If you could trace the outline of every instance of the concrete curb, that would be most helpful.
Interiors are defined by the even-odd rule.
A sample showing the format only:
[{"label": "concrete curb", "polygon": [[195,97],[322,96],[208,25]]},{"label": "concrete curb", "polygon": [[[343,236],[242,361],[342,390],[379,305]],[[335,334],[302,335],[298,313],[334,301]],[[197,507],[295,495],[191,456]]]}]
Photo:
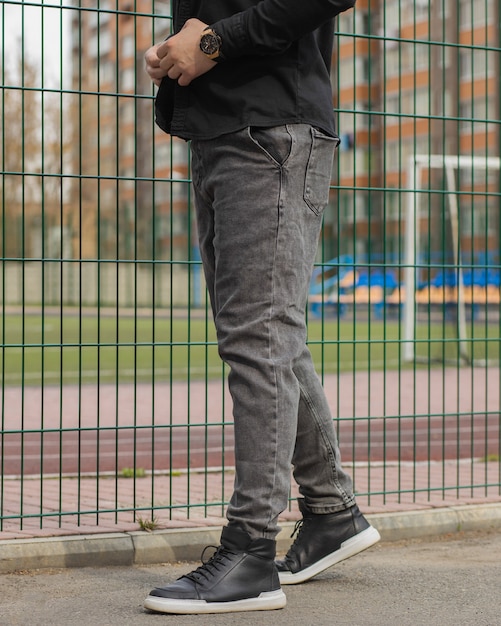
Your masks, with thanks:
[{"label": "concrete curb", "polygon": [[[24,570],[52,568],[147,565],[165,562],[188,561],[199,561],[205,545],[218,545],[221,527],[204,527],[206,528],[164,530],[147,533],[143,531],[46,538],[0,540],[0,574]],[[495,504],[455,506],[437,509],[367,515],[368,520],[379,530],[383,541],[394,541],[467,531],[501,528],[501,504]],[[282,523],[282,530],[277,539],[277,551],[282,554],[288,549],[294,522]]]}]

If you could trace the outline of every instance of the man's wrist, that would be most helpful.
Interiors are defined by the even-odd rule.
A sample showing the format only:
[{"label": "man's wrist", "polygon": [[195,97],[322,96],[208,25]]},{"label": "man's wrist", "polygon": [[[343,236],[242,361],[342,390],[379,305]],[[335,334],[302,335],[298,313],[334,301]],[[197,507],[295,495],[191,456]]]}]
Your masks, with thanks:
[{"label": "man's wrist", "polygon": [[206,57],[216,62],[221,61],[224,57],[222,53],[222,38],[211,26],[207,26],[202,33],[200,40],[200,49]]}]

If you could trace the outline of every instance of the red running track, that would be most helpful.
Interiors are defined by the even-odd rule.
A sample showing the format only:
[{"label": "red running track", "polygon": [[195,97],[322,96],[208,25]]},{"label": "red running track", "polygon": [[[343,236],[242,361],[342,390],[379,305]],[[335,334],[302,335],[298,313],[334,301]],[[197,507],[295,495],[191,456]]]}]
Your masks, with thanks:
[{"label": "red running track", "polygon": [[[233,430],[231,424],[231,400],[219,381],[193,382],[189,385],[177,382],[173,385],[121,385],[118,389],[112,385],[49,387],[43,389],[24,387],[24,398],[19,388],[4,388],[3,427],[0,433],[0,469],[4,475],[114,472],[130,467],[159,470],[233,466]],[[433,371],[378,372],[347,374],[325,377],[324,384],[333,413],[340,416],[339,427],[342,457],[344,461],[420,461],[480,457],[501,452],[499,368],[450,368]]]}]

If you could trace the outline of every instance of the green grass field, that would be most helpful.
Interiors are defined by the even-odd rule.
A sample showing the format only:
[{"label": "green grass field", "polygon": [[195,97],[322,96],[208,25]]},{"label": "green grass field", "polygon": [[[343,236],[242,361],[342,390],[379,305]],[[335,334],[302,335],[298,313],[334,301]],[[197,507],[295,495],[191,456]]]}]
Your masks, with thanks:
[{"label": "green grass field", "polygon": [[[29,385],[77,383],[148,381],[161,381],[221,377],[222,370],[215,343],[215,332],[211,321],[160,316],[154,319],[142,316],[78,315],[71,311],[62,316],[49,314],[4,315],[1,331],[0,374],[5,385]],[[401,330],[397,320],[345,321],[327,320],[309,322],[309,340],[312,353],[319,372],[328,373],[338,371],[412,367],[401,361]],[[458,359],[458,344],[453,324],[419,324],[415,348],[415,354],[432,363]],[[469,324],[468,354],[475,360],[499,361],[500,354],[499,327],[495,324]]]}]

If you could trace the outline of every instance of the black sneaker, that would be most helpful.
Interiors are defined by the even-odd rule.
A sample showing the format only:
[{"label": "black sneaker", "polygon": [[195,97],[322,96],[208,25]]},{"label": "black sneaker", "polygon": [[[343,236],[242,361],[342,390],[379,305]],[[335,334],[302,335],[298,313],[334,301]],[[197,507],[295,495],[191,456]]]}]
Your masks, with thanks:
[{"label": "black sneaker", "polygon": [[296,539],[283,560],[276,561],[281,585],[302,583],[337,563],[354,555],[368,548],[380,540],[379,532],[365,519],[356,505],[343,511],[327,514],[314,514],[308,508],[303,499],[298,499],[299,507],[304,519],[297,522],[292,537],[298,532]]},{"label": "black sneaker", "polygon": [[286,605],[286,597],[281,589],[275,562],[276,541],[264,538],[252,540],[247,533],[239,529],[224,527],[221,537],[221,545],[210,559],[197,569],[165,587],[152,590],[144,603],[145,608],[162,613],[189,614],[216,613],[240,611],[270,610],[282,608]]}]

